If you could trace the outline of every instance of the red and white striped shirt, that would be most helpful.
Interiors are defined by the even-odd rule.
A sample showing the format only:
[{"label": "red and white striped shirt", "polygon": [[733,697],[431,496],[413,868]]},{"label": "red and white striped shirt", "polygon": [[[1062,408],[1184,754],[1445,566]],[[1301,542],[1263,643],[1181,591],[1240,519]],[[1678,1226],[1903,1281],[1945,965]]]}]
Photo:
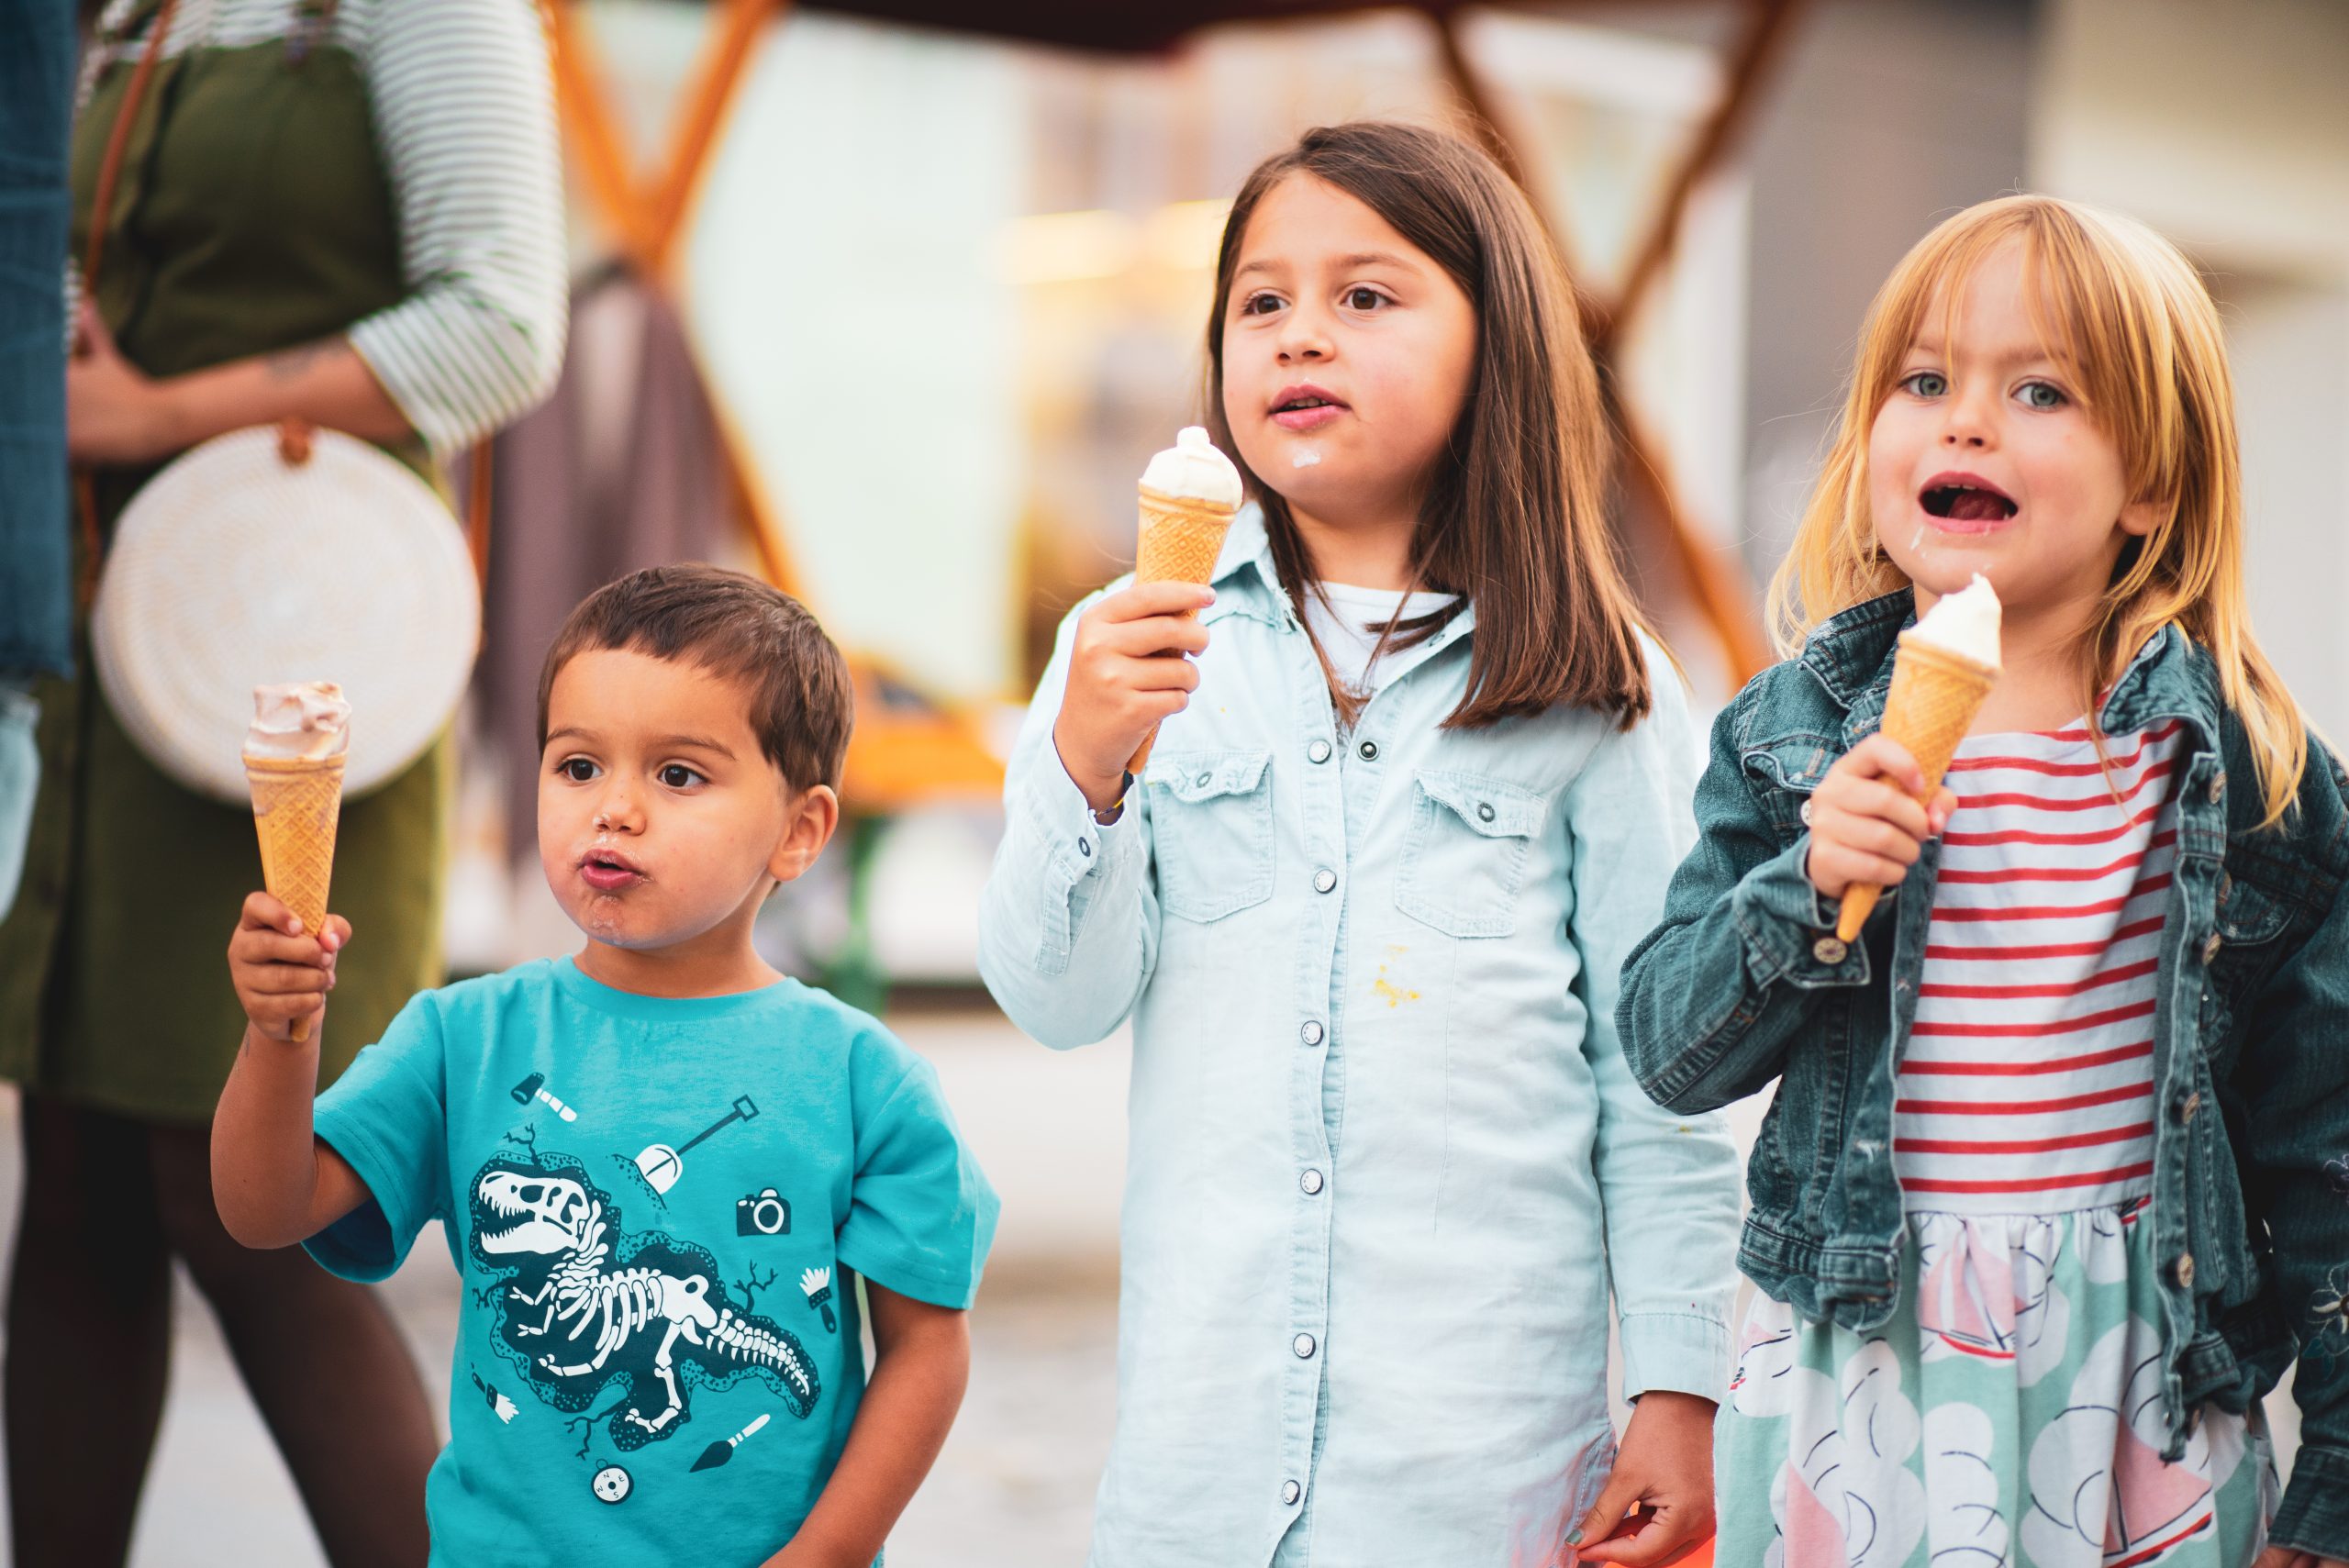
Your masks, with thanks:
[{"label": "red and white striped shirt", "polygon": [[2181,727],[2175,721],[2134,736],[2108,738],[2109,776],[2087,729],[1968,737],[1945,779],[1959,800],[1945,834],[1918,1001],[1896,1098],[1895,1165],[1908,1209],[1979,1213],[2053,1213],[2118,1205],[2150,1192],[2154,1136],[2153,1024],[2158,946],[2176,859],[2176,818],[2172,798]]}]

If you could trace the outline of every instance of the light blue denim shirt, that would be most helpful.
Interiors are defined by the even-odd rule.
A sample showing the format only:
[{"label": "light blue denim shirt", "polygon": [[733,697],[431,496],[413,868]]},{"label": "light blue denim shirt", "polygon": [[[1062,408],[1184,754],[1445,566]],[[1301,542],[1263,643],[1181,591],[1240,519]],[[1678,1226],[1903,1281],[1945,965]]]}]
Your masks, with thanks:
[{"label": "light blue denim shirt", "polygon": [[1199,692],[1166,727],[1122,819],[1098,827],[1052,745],[1075,614],[1041,684],[1007,780],[1008,829],[984,901],[981,972],[1013,1020],[1053,1048],[1094,1042],[1133,1018],[1130,1150],[1123,1215],[1118,1418],[1092,1542],[1096,1567],[1553,1563],[1612,1461],[1607,1375],[1609,1286],[1619,1313],[1627,1395],[1674,1388],[1718,1399],[1725,1384],[1739,1167],[1719,1122],[1660,1111],[1627,1071],[1614,1025],[1620,962],[1658,918],[1670,873],[1694,841],[1690,805],[1698,745],[1677,673],[1651,647],[1656,711],[1627,734],[1588,711],[1561,709],[1475,731],[1439,728],[1464,693],[1474,610],[1454,619],[1430,657],[1380,690],[1342,737],[1314,652],[1283,594],[1254,509],[1238,519],[1219,567]]}]

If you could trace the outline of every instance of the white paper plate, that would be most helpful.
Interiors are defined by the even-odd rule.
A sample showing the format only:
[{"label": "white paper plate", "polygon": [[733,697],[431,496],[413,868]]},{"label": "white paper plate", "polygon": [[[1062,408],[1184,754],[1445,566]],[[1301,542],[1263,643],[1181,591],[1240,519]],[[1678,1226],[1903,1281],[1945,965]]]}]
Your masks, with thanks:
[{"label": "white paper plate", "polygon": [[317,430],[306,463],[287,465],[273,425],[231,432],[195,448],[158,473],[125,509],[105,566],[92,621],[95,661],[106,696],[131,738],[161,771],[194,791],[236,805],[250,799],[240,758],[256,684],[308,680],[340,683],[353,711],[345,794],[357,796],[397,775],[432,743],[454,714],[480,645],[480,602],[471,558],[459,525],[430,486],[377,448],[339,432]]}]

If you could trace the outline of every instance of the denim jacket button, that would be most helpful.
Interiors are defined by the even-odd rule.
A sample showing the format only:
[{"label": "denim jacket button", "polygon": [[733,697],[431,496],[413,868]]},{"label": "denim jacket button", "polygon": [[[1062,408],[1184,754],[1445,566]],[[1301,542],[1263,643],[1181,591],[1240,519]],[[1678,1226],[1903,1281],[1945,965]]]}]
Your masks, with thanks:
[{"label": "denim jacket button", "polygon": [[1310,1334],[1297,1334],[1293,1342],[1294,1353],[1300,1359],[1309,1359],[1315,1352],[1317,1347],[1315,1340]]},{"label": "denim jacket button", "polygon": [[2222,948],[2222,939],[2220,934],[2213,932],[2206,940],[2200,949],[2201,962],[2207,967],[2214,962]]},{"label": "denim jacket button", "polygon": [[1820,963],[1831,966],[1841,964],[1848,956],[1848,945],[1832,935],[1820,938],[1813,945],[1811,951],[1813,958]]},{"label": "denim jacket button", "polygon": [[1310,762],[1317,764],[1325,763],[1332,754],[1332,748],[1328,740],[1316,739],[1308,747],[1307,754]]},{"label": "denim jacket button", "polygon": [[1317,1195],[1322,1191],[1324,1184],[1324,1177],[1318,1169],[1307,1169],[1300,1177],[1300,1187],[1307,1195]]},{"label": "denim jacket button", "polygon": [[2215,805],[2222,800],[2227,784],[2227,774],[2222,768],[2211,777],[2208,789],[2208,798],[2210,803]]},{"label": "denim jacket button", "polygon": [[2181,1253],[2173,1265],[2173,1276],[2179,1288],[2190,1290],[2194,1282],[2196,1271],[2195,1260],[2190,1253]]},{"label": "denim jacket button", "polygon": [[1375,741],[1364,740],[1358,748],[1358,754],[1364,762],[1375,762],[1379,754],[1379,748]]},{"label": "denim jacket button", "polygon": [[1812,801],[1809,796],[1801,801],[1798,811],[1799,819],[1806,828],[1811,826],[1813,818],[1812,810]]},{"label": "denim jacket button", "polygon": [[1295,1506],[1301,1498],[1301,1487],[1298,1482],[1291,1479],[1284,1483],[1280,1493],[1285,1506]]},{"label": "denim jacket button", "polygon": [[1337,875],[1331,869],[1325,867],[1316,871],[1312,879],[1312,884],[1316,891],[1322,894],[1327,894],[1333,890],[1337,884]]},{"label": "denim jacket button", "polygon": [[1324,1038],[1323,1025],[1318,1020],[1308,1020],[1300,1028],[1300,1038],[1307,1046],[1319,1046]]},{"label": "denim jacket button", "polygon": [[1080,856],[1089,858],[1093,852],[1091,842],[1083,837],[1075,840]]}]

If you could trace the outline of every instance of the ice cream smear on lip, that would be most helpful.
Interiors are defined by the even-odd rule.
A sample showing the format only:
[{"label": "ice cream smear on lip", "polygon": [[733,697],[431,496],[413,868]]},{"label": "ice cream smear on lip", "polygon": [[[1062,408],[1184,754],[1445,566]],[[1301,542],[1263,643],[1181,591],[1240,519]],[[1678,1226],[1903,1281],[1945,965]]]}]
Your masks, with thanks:
[{"label": "ice cream smear on lip", "polygon": [[1966,588],[1940,597],[1904,638],[1935,647],[1989,669],[2001,667],[2001,606],[1990,582],[1976,573]]},{"label": "ice cream smear on lip", "polygon": [[1194,426],[1180,429],[1175,446],[1153,455],[1141,478],[1142,486],[1167,497],[1195,500],[1234,510],[1241,501],[1241,482],[1236,467],[1213,445],[1205,428]]},{"label": "ice cream smear on lip", "polygon": [[338,684],[315,682],[259,685],[254,692],[256,712],[244,743],[245,755],[292,761],[318,761],[347,753],[351,708]]}]

